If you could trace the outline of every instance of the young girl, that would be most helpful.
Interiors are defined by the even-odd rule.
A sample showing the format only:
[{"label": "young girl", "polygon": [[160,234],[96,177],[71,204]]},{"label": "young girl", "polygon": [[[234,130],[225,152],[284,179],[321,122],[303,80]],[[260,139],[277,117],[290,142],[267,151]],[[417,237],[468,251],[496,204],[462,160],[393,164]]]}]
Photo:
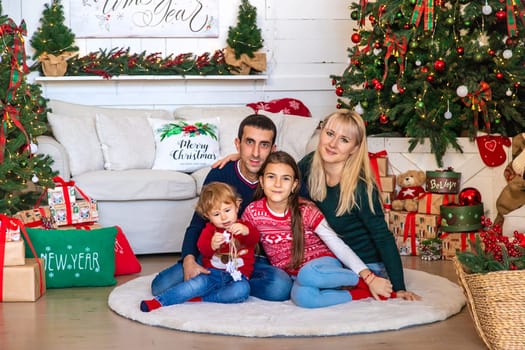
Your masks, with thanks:
[{"label": "young girl", "polygon": [[250,286],[248,281],[253,271],[253,265],[255,260],[254,251],[259,239],[259,233],[249,224],[238,221],[237,215],[240,203],[239,197],[230,185],[219,182],[211,182],[203,187],[195,210],[209,221],[201,233],[197,243],[202,259],[202,266],[208,269],[208,274],[202,273],[193,278],[175,285],[164,291],[153,299],[141,301],[140,309],[146,313],[162,306],[177,304],[187,301],[202,301],[222,303],[237,303],[245,301],[250,294]]},{"label": "young girl", "polygon": [[[271,263],[289,273],[295,280],[292,288],[291,299],[298,306],[312,308],[329,306],[372,296],[379,298],[393,297],[391,281],[374,275],[349,247],[342,241],[328,225],[319,209],[311,202],[299,197],[300,177],[298,166],[292,157],[285,152],[280,151],[270,154],[259,173],[259,183],[254,200],[243,213],[242,219],[256,227],[261,235],[260,241]],[[349,268],[343,267],[342,262]]]}]

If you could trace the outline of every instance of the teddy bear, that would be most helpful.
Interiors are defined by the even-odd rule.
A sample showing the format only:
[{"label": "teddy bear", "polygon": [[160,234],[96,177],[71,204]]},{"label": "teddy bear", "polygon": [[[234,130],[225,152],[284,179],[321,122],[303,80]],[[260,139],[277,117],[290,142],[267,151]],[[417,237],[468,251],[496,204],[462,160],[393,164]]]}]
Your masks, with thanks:
[{"label": "teddy bear", "polygon": [[496,201],[496,205],[497,215],[494,221],[495,224],[503,225],[504,215],[505,215],[519,208],[525,204],[525,152],[522,151],[525,149],[525,133],[520,133],[512,138],[512,160],[506,167],[504,171],[504,176],[507,181],[507,185],[502,190]]},{"label": "teddy bear", "polygon": [[418,198],[420,194],[425,192],[423,185],[426,179],[426,173],[421,170],[409,170],[396,176],[397,183],[401,188],[392,203],[392,210],[415,212],[418,208]]}]

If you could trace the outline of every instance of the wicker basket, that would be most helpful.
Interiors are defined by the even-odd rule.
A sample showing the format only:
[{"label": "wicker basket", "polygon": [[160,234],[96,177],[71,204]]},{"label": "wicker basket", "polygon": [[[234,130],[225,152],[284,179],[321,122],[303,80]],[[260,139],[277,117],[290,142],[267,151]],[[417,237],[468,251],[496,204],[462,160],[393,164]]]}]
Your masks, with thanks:
[{"label": "wicker basket", "polygon": [[484,274],[479,273],[469,274],[465,272],[457,257],[453,259],[458,278],[467,299],[470,313],[474,321],[476,330],[489,349],[494,350],[500,350],[525,349],[525,270],[515,271],[505,271],[491,272]]}]

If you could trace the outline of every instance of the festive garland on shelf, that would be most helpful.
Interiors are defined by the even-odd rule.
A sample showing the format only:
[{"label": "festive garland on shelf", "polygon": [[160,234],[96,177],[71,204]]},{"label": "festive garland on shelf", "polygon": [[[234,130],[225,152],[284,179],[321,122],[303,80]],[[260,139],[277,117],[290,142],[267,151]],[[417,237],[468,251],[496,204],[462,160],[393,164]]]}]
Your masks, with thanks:
[{"label": "festive garland on shelf", "polygon": [[66,76],[100,76],[106,79],[120,75],[227,75],[238,74],[239,68],[226,63],[223,49],[217,50],[212,54],[206,52],[198,56],[191,53],[185,53],[174,56],[173,54],[163,58],[159,52],[148,54],[145,51],[139,54],[135,53],[130,53],[130,49],[118,48],[114,48],[108,51],[101,49],[97,52],[93,52],[81,57],[75,56],[68,60],[68,65]]}]

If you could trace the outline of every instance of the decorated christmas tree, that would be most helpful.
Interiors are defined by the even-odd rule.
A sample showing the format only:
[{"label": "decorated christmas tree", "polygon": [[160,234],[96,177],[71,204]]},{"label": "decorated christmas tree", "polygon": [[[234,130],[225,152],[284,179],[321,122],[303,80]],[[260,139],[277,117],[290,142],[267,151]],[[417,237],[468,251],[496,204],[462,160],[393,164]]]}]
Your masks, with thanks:
[{"label": "decorated christmas tree", "polygon": [[263,47],[263,41],[260,28],[256,25],[257,13],[256,8],[250,4],[248,0],[241,0],[237,20],[237,25],[234,27],[229,27],[227,43],[233,50],[234,48],[236,58],[239,59],[242,54],[245,54],[252,58],[254,57],[254,52],[255,52]]},{"label": "decorated christmas tree", "polygon": [[34,206],[43,190],[36,185],[47,186],[52,186],[53,171],[50,166],[52,161],[49,157],[37,154],[36,137],[46,132],[46,101],[42,96],[40,86],[36,84],[27,84],[25,76],[28,72],[23,37],[27,33],[24,21],[18,27],[14,21],[6,16],[0,16],[0,114],[2,118],[2,124],[0,130],[0,213],[11,214],[23,209],[28,209]]},{"label": "decorated christmas tree", "polygon": [[77,52],[79,48],[74,45],[75,39],[74,33],[64,23],[65,19],[63,6],[60,0],[52,0],[51,4],[46,4],[40,20],[41,26],[35,32],[30,42],[34,50],[33,58],[36,59],[43,54],[52,54],[56,56],[66,52]]},{"label": "decorated christmas tree", "polygon": [[461,150],[457,140],[458,136],[469,136],[472,140],[479,131],[490,134],[498,133],[512,137],[525,129],[524,107],[522,95],[525,82],[524,55],[525,21],[525,4],[521,2],[493,0],[474,1],[460,0],[378,0],[372,3],[364,0],[351,4],[350,17],[356,24],[350,40],[356,45],[349,48],[349,64],[342,74],[332,76],[335,92],[339,96],[337,107],[355,109],[367,121],[368,135],[377,134],[398,135],[410,138],[410,151],[427,137],[439,165],[443,166],[442,159],[448,147]]}]

